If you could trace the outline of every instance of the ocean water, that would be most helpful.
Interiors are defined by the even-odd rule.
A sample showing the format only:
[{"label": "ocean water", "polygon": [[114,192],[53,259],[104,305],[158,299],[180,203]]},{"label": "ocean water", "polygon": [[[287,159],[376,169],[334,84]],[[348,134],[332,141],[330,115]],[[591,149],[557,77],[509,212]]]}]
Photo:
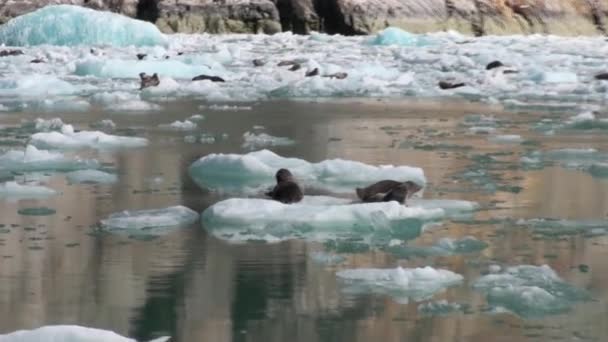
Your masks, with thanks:
[{"label": "ocean water", "polygon": [[[419,36],[391,29],[375,37],[267,35],[177,35],[164,37],[148,26],[158,41],[126,35],[120,45],[143,39],[146,46],[111,47],[98,20],[89,37],[76,32],[50,41],[71,46],[39,45],[48,36],[18,36],[24,54],[0,58],[0,341],[41,340],[53,334],[61,342],[87,337],[121,342],[124,335],[142,342],[169,335],[175,341],[530,341],[607,341],[608,268],[603,261],[608,254],[608,115],[605,109],[606,84],[593,76],[603,71],[607,43],[601,38],[564,38],[540,35],[472,38],[451,32]],[[405,208],[394,203],[357,204],[355,188],[386,177],[402,177],[425,186]],[[290,167],[305,189],[305,202],[288,206],[262,199],[278,167]],[[139,72],[160,74],[160,86],[139,90]],[[452,90],[440,90],[438,81],[465,82],[467,86]],[[190,81],[199,74],[223,77],[227,82]],[[487,71],[485,65],[498,59],[508,66]],[[302,66],[297,71],[277,64],[290,60]],[[323,77],[346,72],[346,79]],[[27,32],[18,27],[3,33]],[[319,76],[305,76],[317,67]]]},{"label": "ocean water", "polygon": [[[15,140],[25,144],[28,135],[19,130],[38,119],[59,117],[79,130],[89,130],[104,118],[116,124],[109,134],[135,135],[149,140],[148,146],[108,150],[91,148],[63,151],[64,156],[98,160],[104,172],[117,175],[116,183],[69,182],[65,173],[51,171],[14,172],[9,175],[22,184],[42,184],[59,193],[46,199],[1,199],[0,270],[1,333],[64,323],[109,330],[144,341],[168,334],[178,341],[283,341],[289,338],[310,341],[384,340],[447,341],[486,341],[489,335],[499,340],[532,341],[552,339],[605,340],[606,291],[605,262],[608,227],[608,182],[580,168],[572,168],[556,163],[530,168],[519,160],[531,151],[548,151],[570,148],[607,150],[608,138],[603,130],[570,130],[549,135],[529,128],[546,117],[566,121],[571,115],[531,111],[521,114],[463,101],[419,101],[358,98],[330,101],[262,101],[239,104],[249,109],[226,111],[226,107],[200,108],[202,101],[175,101],[162,104],[164,109],[140,114],[111,113],[99,108],[84,113],[56,112],[6,112],[2,117],[2,141]],[[259,239],[236,242],[216,236],[200,222],[166,230],[104,231],[99,223],[115,213],[182,205],[200,213],[213,204],[237,196],[200,189],[188,174],[190,164],[209,153],[250,153],[243,145],[243,134],[255,126],[272,136],[289,137],[295,144],[268,147],[279,155],[315,162],[336,158],[355,160],[372,165],[409,165],[423,168],[427,182],[424,194],[410,205],[426,200],[464,200],[478,203],[479,208],[463,216],[447,217],[408,234],[396,232],[387,239],[370,240],[364,231],[320,241],[305,235],[278,241]],[[507,267],[547,265],[560,280],[510,275],[496,283],[500,292],[487,293],[473,286],[486,274],[503,274]],[[491,123],[502,134],[520,135],[525,142],[514,144],[490,143],[486,134],[471,134],[469,126]],[[336,275],[350,269],[392,269],[403,267],[405,276],[370,272],[364,282],[348,283]],[[427,266],[462,276],[462,281],[441,286],[441,280],[406,270]],[[158,125],[188,118],[195,114],[204,115],[195,132],[164,129]],[[203,134],[219,137],[214,143],[186,142],[184,136]],[[351,201],[355,194],[342,193],[337,195]],[[457,241],[474,241],[470,247]],[[23,148],[16,144],[3,150]],[[421,283],[427,291],[416,292]]]}]

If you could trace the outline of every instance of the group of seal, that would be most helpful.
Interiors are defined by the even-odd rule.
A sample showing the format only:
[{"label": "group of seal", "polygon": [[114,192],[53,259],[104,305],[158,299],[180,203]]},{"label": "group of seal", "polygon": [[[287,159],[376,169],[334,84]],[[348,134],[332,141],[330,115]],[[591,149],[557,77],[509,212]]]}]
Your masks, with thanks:
[{"label": "group of seal", "polygon": [[[518,73],[518,70],[508,67],[500,61],[496,60],[491,62],[486,65],[486,71],[495,70],[497,69],[504,74],[513,74]],[[447,80],[443,80],[438,82],[438,87],[443,90],[453,89],[462,87],[466,86],[466,82],[456,82]]]},{"label": "group of seal", "polygon": [[[401,204],[407,205],[406,200],[423,188],[421,186],[411,181],[400,182],[393,180],[383,180],[363,188],[356,188],[355,191],[359,199],[363,202],[384,202],[395,201]],[[275,177],[277,183],[272,190],[265,193],[265,195],[279,202],[286,204],[298,203],[304,198],[303,191],[295,180],[292,173],[287,169],[282,168],[276,172]]]}]

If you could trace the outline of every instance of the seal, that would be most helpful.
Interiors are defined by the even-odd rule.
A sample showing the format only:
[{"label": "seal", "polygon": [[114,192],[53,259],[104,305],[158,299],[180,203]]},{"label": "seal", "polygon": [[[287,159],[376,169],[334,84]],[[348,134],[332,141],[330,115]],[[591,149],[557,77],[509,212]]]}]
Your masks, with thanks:
[{"label": "seal", "polygon": [[301,69],[301,65],[298,63],[294,64],[287,70],[292,71],[296,71],[300,69]]},{"label": "seal", "polygon": [[342,80],[348,77],[348,74],[345,72],[337,72],[337,73],[326,75],[321,76],[323,77],[332,79],[336,78],[334,79]]},{"label": "seal", "polygon": [[143,53],[139,53],[137,54],[136,55],[137,59],[140,60],[144,60],[142,59],[146,58],[147,54]]},{"label": "seal", "polygon": [[267,63],[264,60],[260,59],[254,59],[252,62],[255,67],[260,67],[265,65]]},{"label": "seal", "polygon": [[315,69],[306,72],[305,77],[313,77],[319,75],[319,69],[317,68],[313,68]]},{"label": "seal", "polygon": [[597,80],[608,80],[608,72],[603,72],[601,73],[597,74],[593,77]]},{"label": "seal", "polygon": [[224,82],[226,81],[222,78],[217,76],[199,75],[192,79],[192,81],[199,81],[208,80],[212,82]]},{"label": "seal", "polygon": [[490,62],[490,63],[486,65],[486,70],[490,70],[504,66],[504,65],[501,61],[495,60],[497,61]]},{"label": "seal", "polygon": [[466,85],[463,82],[455,83],[447,81],[440,81],[438,84],[439,88],[443,90],[459,88],[459,87],[463,87]]},{"label": "seal", "polygon": [[277,183],[275,187],[270,191],[264,194],[269,197],[275,200],[285,204],[289,204],[296,203],[301,201],[303,197],[303,193],[300,187],[295,181],[291,172],[287,169],[279,169],[275,176]]},{"label": "seal", "polygon": [[422,189],[422,187],[412,181],[400,182],[392,180],[383,180],[364,188],[356,188],[357,196],[364,202],[381,202],[396,201],[402,204],[406,204],[406,200],[414,194]]},{"label": "seal", "polygon": [[25,53],[21,50],[0,50],[0,57],[15,56],[23,55]]},{"label": "seal", "polygon": [[156,72],[151,76],[145,74],[147,73],[143,73],[143,72],[139,74],[140,78],[140,90],[141,90],[145,88],[159,86],[160,82],[159,78]]}]

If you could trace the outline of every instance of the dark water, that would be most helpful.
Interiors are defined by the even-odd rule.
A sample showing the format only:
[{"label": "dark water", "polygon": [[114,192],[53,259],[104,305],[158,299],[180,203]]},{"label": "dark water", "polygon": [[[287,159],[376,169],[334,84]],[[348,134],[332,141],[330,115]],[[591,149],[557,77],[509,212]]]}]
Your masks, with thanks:
[{"label": "dark water", "polygon": [[[572,148],[608,149],[607,130],[574,130],[545,135],[530,128],[543,117],[564,118],[577,113],[510,113],[463,103],[424,103],[351,100],[343,103],[279,102],[248,104],[254,109],[242,111],[198,110],[199,103],[168,103],[163,111],[148,114],[72,113],[8,113],[0,118],[5,127],[40,117],[59,117],[81,129],[102,118],[113,119],[122,134],[131,133],[151,139],[150,147],[109,152],[77,151],[77,155],[97,158],[119,174],[119,181],[111,185],[69,184],[61,174],[50,174],[44,183],[63,194],[44,200],[0,201],[0,333],[52,324],[74,324],[105,329],[141,340],[169,334],[177,341],[549,341],[608,341],[608,252],[606,235],[591,236],[578,232],[554,235],[540,234],[513,224],[518,218],[543,218],[608,220],[608,179],[558,165],[528,170],[518,160],[527,151]],[[199,223],[150,240],[94,233],[96,223],[115,211],[156,208],[182,204],[200,212],[222,198],[198,188],[188,176],[187,167],[203,155],[220,152],[243,153],[242,134],[256,125],[264,125],[268,134],[295,139],[296,145],[270,148],[278,154],[316,162],[336,157],[374,164],[402,164],[423,167],[429,183],[423,197],[477,201],[482,207],[473,220],[449,221],[426,231],[409,243],[426,247],[443,237],[459,238],[470,235],[489,244],[483,251],[461,255],[402,258],[377,249],[344,252],[345,262],[335,267],[314,262],[309,253],[324,250],[324,245],[295,240],[274,244],[255,243],[232,245],[208,235]],[[594,300],[577,303],[564,313],[526,320],[510,313],[489,313],[485,297],[469,285],[494,263],[505,265],[549,265],[568,283],[588,291]],[[433,297],[469,305],[469,310],[441,316],[423,316],[416,303],[401,304],[384,295],[345,295],[334,273],[342,268],[381,267],[406,267],[431,266],[449,269],[466,277],[463,283]],[[469,135],[462,124],[465,116],[473,113],[494,114],[500,134],[520,134],[524,144],[490,144],[486,135]],[[213,144],[187,144],[182,137],[190,133],[168,131],[157,127],[199,113],[206,115],[198,131],[228,134],[228,138]],[[489,170],[496,176],[474,183],[462,175],[470,168]],[[20,208],[52,208],[46,215],[22,215]],[[502,163],[483,161],[479,155],[494,153]],[[588,266],[584,273],[578,265]]]}]

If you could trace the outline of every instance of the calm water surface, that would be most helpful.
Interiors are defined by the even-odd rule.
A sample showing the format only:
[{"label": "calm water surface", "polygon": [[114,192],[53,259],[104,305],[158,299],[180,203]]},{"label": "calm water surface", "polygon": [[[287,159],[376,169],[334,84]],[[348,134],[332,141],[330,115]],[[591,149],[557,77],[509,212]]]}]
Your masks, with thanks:
[{"label": "calm water surface", "polygon": [[[577,113],[522,112],[511,113],[477,105],[450,102],[432,103],[351,100],[342,102],[268,102],[248,104],[253,110],[221,111],[198,108],[199,102],[166,103],[163,111],[141,114],[113,114],[94,110],[87,113],[5,113],[0,118],[3,128],[18,125],[26,119],[59,117],[81,129],[101,119],[113,119],[121,133],[148,137],[150,147],[109,152],[77,151],[80,156],[97,158],[119,174],[119,181],[113,185],[69,184],[62,174],[43,175],[43,182],[62,193],[46,200],[0,201],[0,333],[52,324],[74,324],[111,330],[144,341],[160,335],[172,335],[176,341],[514,341],[608,341],[608,237],[579,234],[538,235],[513,223],[516,219],[545,217],[578,220],[587,219],[608,220],[608,179],[557,165],[528,170],[521,167],[520,158],[526,151],[566,148],[592,148],[608,152],[607,130],[568,131],[547,136],[530,128],[543,118],[565,118]],[[407,244],[427,246],[444,237],[474,236],[490,245],[483,251],[461,255],[401,258],[377,249],[347,250],[340,254],[347,259],[338,266],[315,263],[310,253],[327,250],[323,244],[294,240],[275,244],[253,243],[234,245],[210,236],[199,223],[150,240],[94,233],[98,221],[117,211],[156,208],[182,204],[200,212],[223,197],[197,188],[186,172],[192,162],[209,153],[244,153],[242,135],[256,125],[262,125],[268,134],[295,139],[296,145],[269,148],[278,154],[316,162],[331,158],[351,159],[371,164],[397,164],[423,167],[429,183],[423,197],[477,201],[482,206],[472,220],[453,220],[427,230]],[[509,313],[489,313],[484,295],[471,289],[471,283],[495,263],[503,265],[550,265],[566,282],[591,293],[593,300],[576,304],[566,313],[528,320]],[[438,316],[420,314],[417,303],[398,303],[389,296],[343,294],[335,274],[339,269],[365,267],[384,268],[429,266],[445,268],[465,276],[463,284],[434,295],[433,299],[468,304],[469,310]],[[495,116],[500,134],[519,134],[526,142],[515,144],[489,143],[487,135],[472,135],[463,124],[466,115],[479,113]],[[198,131],[229,135],[215,144],[190,144],[183,141],[186,134],[157,127],[199,113],[205,115]],[[474,184],[463,175],[471,167],[490,171],[496,176]],[[54,215],[32,216],[18,214],[19,208],[46,207],[56,210]],[[494,153],[502,163],[481,163],[475,155]],[[494,181],[497,191],[483,187]],[[21,180],[34,176],[16,175]],[[578,265],[589,267],[585,273]]]}]

